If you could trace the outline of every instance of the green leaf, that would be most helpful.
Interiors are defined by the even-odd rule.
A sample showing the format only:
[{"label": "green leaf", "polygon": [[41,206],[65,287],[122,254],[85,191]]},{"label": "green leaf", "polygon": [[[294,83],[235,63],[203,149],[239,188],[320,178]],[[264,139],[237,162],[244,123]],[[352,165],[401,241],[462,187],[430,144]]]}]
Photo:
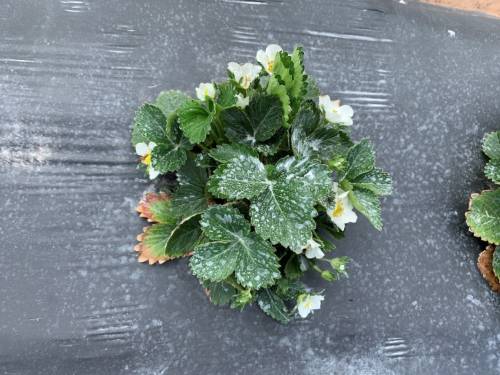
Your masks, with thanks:
[{"label": "green leaf", "polygon": [[492,266],[495,276],[500,279],[500,246],[497,246],[495,249],[494,254],[493,252]]},{"label": "green leaf", "polygon": [[268,182],[264,165],[255,157],[242,154],[238,158],[234,158],[225,164],[221,164],[214,172],[210,178],[209,183],[209,191],[216,196],[223,198],[238,199],[251,198],[260,193],[268,186]]},{"label": "green leaf", "polygon": [[497,184],[500,184],[500,159],[491,159],[486,165],[484,170],[486,177],[492,181]]},{"label": "green leaf", "polygon": [[213,241],[197,246],[189,264],[193,272],[197,277],[203,280],[222,281],[234,272],[238,282],[246,288],[259,289],[273,284],[280,276],[278,259],[274,253],[274,248],[266,241],[256,234],[250,231],[250,225],[235,208],[223,206],[214,206],[203,214],[201,223],[204,233]]},{"label": "green leaf", "polygon": [[214,160],[209,156],[207,152],[202,151],[196,155],[195,160],[194,158],[195,164],[196,166],[202,168],[215,168],[216,164]]},{"label": "green leaf", "polygon": [[213,113],[209,112],[205,106],[200,101],[192,100],[185,103],[178,111],[180,126],[184,134],[189,140],[190,142],[194,144],[203,142],[210,131],[213,118]]},{"label": "green leaf", "polygon": [[185,149],[178,148],[170,142],[168,143],[160,144],[156,146],[153,150],[151,154],[151,161],[153,168],[161,173],[164,173],[174,171],[180,168],[185,162],[187,157]]},{"label": "green leaf", "polygon": [[216,102],[223,108],[227,108],[231,107],[235,105],[237,101],[236,95],[238,94],[236,88],[232,82],[224,82],[216,85],[217,89],[217,93]]},{"label": "green leaf", "polygon": [[182,256],[192,251],[199,240],[201,236],[201,229],[199,223],[200,215],[196,215],[182,221],[178,224],[154,224],[145,230],[142,240],[142,246],[148,249],[149,253],[155,257],[167,256],[173,258]]},{"label": "green leaf", "polygon": [[291,96],[297,99],[301,98],[306,94],[307,90],[307,77],[304,73],[304,66],[303,59],[304,55],[303,48],[299,46],[300,47],[295,47],[291,57],[293,64],[293,69],[294,79],[290,89]]},{"label": "green leaf", "polygon": [[174,113],[185,103],[190,100],[190,97],[180,91],[176,90],[169,90],[167,91],[162,91],[158,96],[153,104],[161,110],[166,118],[167,118]]},{"label": "green leaf", "polygon": [[303,183],[302,179],[289,179],[285,176],[281,176],[278,180],[272,181],[261,194],[252,199],[250,214],[252,223],[255,227],[256,232],[266,239],[268,239],[274,244],[279,243],[284,246],[294,249],[301,249],[311,236],[311,232],[315,226],[313,218],[316,214],[314,207],[314,200],[308,187]]},{"label": "green leaf", "polygon": [[289,54],[285,50],[277,53],[275,57],[275,61],[273,67],[273,76],[278,76],[288,90],[293,84],[294,70],[293,62]]},{"label": "green leaf", "polygon": [[291,143],[294,154],[300,157],[305,157],[318,158],[323,161],[328,161],[336,156],[346,157],[349,149],[352,145],[352,143],[346,134],[334,128],[330,125],[322,125],[320,120],[321,116],[319,110],[313,101],[306,101],[302,106],[294,118],[292,125]]},{"label": "green leaf", "polygon": [[186,152],[192,149],[193,146],[183,134],[180,129],[177,121],[173,121],[167,124],[167,129],[166,136],[162,143],[158,144],[152,151],[151,160],[153,168],[161,173],[173,172],[182,167],[186,161],[187,157]]},{"label": "green leaf", "polygon": [[486,134],[483,140],[483,151],[489,158],[494,159],[500,159],[500,131],[490,133]]},{"label": "green leaf", "polygon": [[162,143],[166,138],[166,128],[167,122],[166,118],[161,110],[152,104],[146,103],[139,108],[134,119],[132,134],[132,143],[134,146],[138,143],[146,143],[153,142],[157,144]]},{"label": "green leaf", "polygon": [[292,112],[295,113],[300,105],[301,100],[306,92],[306,80],[307,76],[304,74],[303,57],[303,49],[300,47],[296,47],[291,55],[284,51],[282,51],[276,55],[273,71],[273,77],[275,77],[277,81],[285,87],[291,108]]},{"label": "green leaf", "polygon": [[255,297],[252,293],[252,290],[248,289],[244,289],[246,290],[242,290],[238,291],[231,304],[230,307],[234,309],[239,309],[242,311],[246,306],[250,304],[254,301]]},{"label": "green leaf", "polygon": [[283,300],[275,293],[271,289],[267,288],[259,291],[257,298],[257,302],[262,311],[269,316],[274,319],[280,322],[285,324],[290,321],[290,314]]},{"label": "green leaf", "polygon": [[194,215],[192,214],[203,212],[208,206],[208,197],[205,191],[206,184],[208,179],[207,170],[204,168],[197,167],[194,161],[190,158],[188,158],[187,163],[177,172],[177,177],[179,185],[178,189],[174,192],[171,205],[173,213],[179,217],[188,217]]},{"label": "green leaf", "polygon": [[347,161],[348,165],[345,173],[342,179],[346,179],[350,181],[363,174],[370,172],[374,167],[375,162],[375,158],[373,148],[371,144],[367,139],[363,139],[363,140],[351,147],[348,153],[347,157]]},{"label": "green leaf", "polygon": [[[337,227],[332,221],[329,215],[325,212],[321,212],[315,219],[316,223],[316,232],[323,243],[325,252],[326,250],[327,252],[329,247],[331,250],[335,249],[335,244],[331,243],[332,239],[340,239],[344,237],[344,232]],[[325,202],[329,205],[334,205],[330,202]]]},{"label": "green leaf", "polygon": [[368,219],[375,228],[380,231],[382,229],[381,210],[379,198],[372,192],[368,190],[357,188],[349,192],[349,199],[355,208]]},{"label": "green leaf", "polygon": [[390,175],[382,170],[378,168],[374,168],[373,170],[367,173],[360,175],[350,182],[354,188],[355,187],[368,190],[372,192],[377,195],[390,195],[392,192],[392,179]]},{"label": "green leaf", "polygon": [[317,100],[321,93],[317,83],[316,80],[309,76],[307,76],[306,81],[306,92],[304,96],[303,100]]},{"label": "green leaf", "polygon": [[143,246],[149,250],[149,253],[155,257],[165,256],[166,245],[169,239],[172,232],[175,228],[175,225],[167,224],[154,224],[145,230],[144,235],[142,240]]},{"label": "green leaf", "polygon": [[231,207],[221,206],[214,206],[205,212],[202,218],[201,225],[205,234],[210,240],[217,241],[233,241],[238,238],[248,236],[250,232],[250,224],[237,209]]},{"label": "green leaf", "polygon": [[[308,100],[303,103],[299,111],[293,121],[292,126],[293,131],[300,130],[306,135],[310,135],[314,131],[320,127],[321,114],[317,106],[314,101]],[[292,144],[296,144],[301,139],[296,139]]]},{"label": "green leaf", "polygon": [[176,257],[184,255],[194,250],[194,248],[200,240],[202,231],[199,222],[201,215],[197,214],[183,220],[173,229],[165,246],[165,255],[172,257]]},{"label": "green leaf", "polygon": [[288,179],[302,179],[304,185],[308,187],[315,202],[320,201],[330,195],[332,187],[332,178],[331,173],[326,165],[318,163],[309,159],[302,159],[298,160],[292,156],[293,157],[282,158],[276,165],[277,172],[278,171],[286,174]]},{"label": "green leaf", "polygon": [[299,99],[305,92],[305,81],[303,61],[303,49],[300,47],[296,47],[291,56],[287,52],[283,51],[279,52],[276,56],[273,71],[273,75],[280,78],[287,90],[289,98]]},{"label": "green leaf", "polygon": [[291,280],[286,278],[282,278],[277,281],[275,289],[275,293],[280,297],[285,300],[296,300],[299,295],[307,291],[305,287],[300,281],[296,280]]},{"label": "green leaf", "polygon": [[209,151],[209,156],[221,163],[227,163],[232,159],[237,158],[241,155],[251,156],[258,157],[258,153],[250,147],[242,144],[222,144]]},{"label": "green leaf", "polygon": [[220,282],[213,282],[206,280],[202,282],[203,286],[208,290],[210,300],[214,305],[221,306],[229,305],[234,296],[237,294],[237,290],[232,286],[224,281]]},{"label": "green leaf", "polygon": [[176,216],[173,213],[171,207],[171,197],[167,194],[163,192],[159,193],[149,192],[145,196],[139,203],[136,209],[139,213],[141,217],[145,218],[151,222],[156,222],[166,224],[176,224],[177,220]]},{"label": "green leaf", "polygon": [[264,143],[259,143],[255,144],[254,148],[260,153],[267,156],[275,155],[279,151],[282,144],[286,142],[287,134],[284,130],[284,128],[282,128],[270,139]]},{"label": "green leaf", "polygon": [[240,246],[240,254],[239,263],[235,273],[238,282],[246,288],[259,289],[273,284],[275,279],[282,277],[279,271],[280,266],[278,259],[274,253],[274,248],[266,241],[252,231],[244,240],[239,239]]},{"label": "green leaf", "polygon": [[[290,162],[282,161],[278,166],[276,179],[271,180],[267,177],[266,168],[257,158],[241,154],[240,157],[231,159],[228,163],[219,166],[210,177],[209,186],[209,191],[219,197],[234,199],[252,199],[250,214],[257,233],[266,239],[270,239],[273,244],[280,243],[286,247],[301,248],[311,237],[311,231],[315,225],[312,219],[316,213],[314,209],[315,198],[320,198],[331,188],[325,184],[329,180],[328,172],[325,167],[312,163],[295,162],[293,157]],[[313,183],[307,183],[313,180],[315,176],[319,179]]]},{"label": "green leaf", "polygon": [[287,278],[293,280],[299,279],[303,274],[304,273],[300,268],[300,264],[298,255],[294,254],[292,254],[285,265],[284,271]]},{"label": "green leaf", "polygon": [[473,194],[469,206],[469,210],[466,214],[466,221],[470,229],[475,235],[483,240],[496,245],[500,245],[500,188],[492,191],[484,191],[480,194]]},{"label": "green leaf", "polygon": [[236,108],[229,108],[221,112],[220,118],[225,127],[225,134],[230,141],[238,143],[242,143],[253,146],[258,142],[262,142],[271,138],[284,123],[282,110],[280,101],[278,97],[271,95],[257,95],[252,97],[248,106],[243,110]]},{"label": "green leaf", "polygon": [[234,271],[238,263],[239,253],[239,242],[218,241],[220,242],[210,242],[202,244],[196,247],[194,254],[191,258],[190,265],[193,274],[202,280],[218,281],[222,281],[231,275]]},{"label": "green leaf", "polygon": [[266,89],[266,93],[269,95],[273,95],[277,96],[280,100],[283,111],[284,122],[287,122],[289,117],[290,111],[291,113],[290,99],[288,95],[286,87],[279,82],[278,78],[272,75],[269,79]]}]

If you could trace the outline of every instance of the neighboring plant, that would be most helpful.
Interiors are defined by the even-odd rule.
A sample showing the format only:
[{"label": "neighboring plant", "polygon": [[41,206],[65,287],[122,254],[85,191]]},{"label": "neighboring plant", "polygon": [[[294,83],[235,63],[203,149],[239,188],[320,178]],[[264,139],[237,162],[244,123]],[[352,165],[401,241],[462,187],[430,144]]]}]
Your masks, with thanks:
[{"label": "neighboring plant", "polygon": [[[500,278],[500,245],[500,213],[500,189],[495,186],[500,184],[500,131],[496,131],[485,135],[482,146],[483,151],[489,159],[484,169],[486,177],[492,181],[492,185],[490,189],[484,191],[479,194],[472,194],[469,203],[469,210],[466,214],[466,221],[471,232],[476,236],[496,247],[490,245],[480,256],[478,265],[483,275],[494,289],[499,291],[500,285],[497,280]],[[488,269],[494,271],[488,273]]]},{"label": "neighboring plant", "polygon": [[373,147],[366,139],[354,144],[349,135],[353,113],[352,108],[319,94],[316,84],[304,71],[303,50],[298,46],[289,54],[276,45],[271,45],[256,54],[259,65],[228,63],[228,80],[217,83],[201,83],[196,90],[196,100],[178,91],[163,91],[155,101],[141,106],[136,115],[132,133],[132,142],[149,178],[171,173],[160,193],[148,193],[137,208],[141,215],[152,223],[138,238],[139,260],[153,264],[184,256],[191,256],[189,263],[192,273],[197,276],[213,303],[240,309],[255,301],[264,312],[284,324],[296,314],[305,317],[320,306],[323,296],[306,288],[299,280],[307,270],[315,270],[328,282],[346,276],[347,257],[324,258],[334,249],[331,239],[342,237],[346,223],[355,223],[357,218],[354,208],[367,218],[380,231],[382,227],[380,196],[391,194],[391,177],[376,166]]}]

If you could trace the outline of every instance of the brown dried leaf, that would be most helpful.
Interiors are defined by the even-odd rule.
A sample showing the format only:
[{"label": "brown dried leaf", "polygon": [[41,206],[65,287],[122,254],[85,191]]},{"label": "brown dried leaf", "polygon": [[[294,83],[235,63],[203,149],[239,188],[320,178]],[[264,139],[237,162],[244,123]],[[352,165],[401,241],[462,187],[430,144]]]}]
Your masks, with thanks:
[{"label": "brown dried leaf", "polygon": [[164,201],[168,201],[172,198],[170,195],[164,192],[157,193],[153,192],[148,192],[144,197],[139,203],[136,209],[140,216],[141,217],[147,219],[148,222],[156,222],[159,220],[155,216],[155,212],[153,212],[152,207],[155,203]]},{"label": "brown dried leaf", "polygon": [[[145,245],[143,241],[145,232],[151,227],[143,227],[143,233],[139,234],[136,238],[139,243],[134,246],[134,250],[138,253],[138,262],[144,263],[146,262],[150,265],[158,264],[162,264],[168,261],[179,258],[177,257],[161,256],[157,256],[153,255],[151,250]],[[189,257],[194,253],[190,252],[182,256],[185,257]]]},{"label": "brown dried leaf", "polygon": [[166,256],[154,256],[151,252],[149,248],[142,242],[144,237],[144,233],[148,227],[145,227],[142,233],[137,236],[137,241],[140,241],[134,248],[135,251],[138,252],[138,261],[142,263],[147,261],[149,265],[153,265],[157,263],[162,264],[174,258]]},{"label": "brown dried leaf", "polygon": [[485,250],[480,253],[477,264],[479,270],[483,277],[488,283],[494,292],[500,293],[500,283],[498,279],[494,274],[492,265],[493,255],[495,247],[489,244]]}]

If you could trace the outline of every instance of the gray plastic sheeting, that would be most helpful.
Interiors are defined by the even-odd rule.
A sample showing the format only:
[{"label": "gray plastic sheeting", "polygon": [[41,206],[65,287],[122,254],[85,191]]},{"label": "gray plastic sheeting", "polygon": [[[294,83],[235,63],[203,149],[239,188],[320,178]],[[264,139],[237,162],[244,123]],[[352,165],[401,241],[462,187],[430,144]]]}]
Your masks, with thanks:
[{"label": "gray plastic sheeting", "polygon": [[[3,0],[0,11],[0,194],[1,198],[0,327],[0,372],[7,374],[475,374],[492,374],[500,372],[500,305],[476,270],[475,261],[484,245],[469,235],[463,220],[469,192],[485,187],[480,141],[484,133],[500,127],[500,21],[408,2],[365,0],[270,1],[262,0],[177,1],[91,0]],[[296,42],[305,45],[308,72],[317,78],[323,91],[352,105],[356,111],[354,131],[355,138],[369,137],[375,142],[379,164],[394,175],[395,193],[384,202],[385,229],[379,234],[363,219],[347,228],[346,239],[338,242],[338,253],[353,258],[349,279],[330,285],[312,277],[308,284],[326,287],[326,301],[312,319],[281,326],[251,307],[242,313],[210,305],[196,279],[188,273],[186,260],[154,268],[137,263],[133,249],[135,238],[144,225],[133,210],[144,191],[153,188],[136,168],[136,159],[129,143],[130,122],[139,103],[154,98],[161,89],[176,88],[191,92],[199,82],[223,78],[227,61],[246,62],[271,41],[290,49]]]}]

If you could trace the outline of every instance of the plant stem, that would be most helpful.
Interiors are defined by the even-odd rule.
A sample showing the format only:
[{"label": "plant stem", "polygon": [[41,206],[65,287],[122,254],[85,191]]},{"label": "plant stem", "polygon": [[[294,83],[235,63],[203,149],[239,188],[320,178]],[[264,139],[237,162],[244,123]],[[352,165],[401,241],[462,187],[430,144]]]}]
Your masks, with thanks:
[{"label": "plant stem", "polygon": [[245,289],[242,287],[235,281],[230,278],[229,278],[224,281],[240,291],[244,291]]}]

